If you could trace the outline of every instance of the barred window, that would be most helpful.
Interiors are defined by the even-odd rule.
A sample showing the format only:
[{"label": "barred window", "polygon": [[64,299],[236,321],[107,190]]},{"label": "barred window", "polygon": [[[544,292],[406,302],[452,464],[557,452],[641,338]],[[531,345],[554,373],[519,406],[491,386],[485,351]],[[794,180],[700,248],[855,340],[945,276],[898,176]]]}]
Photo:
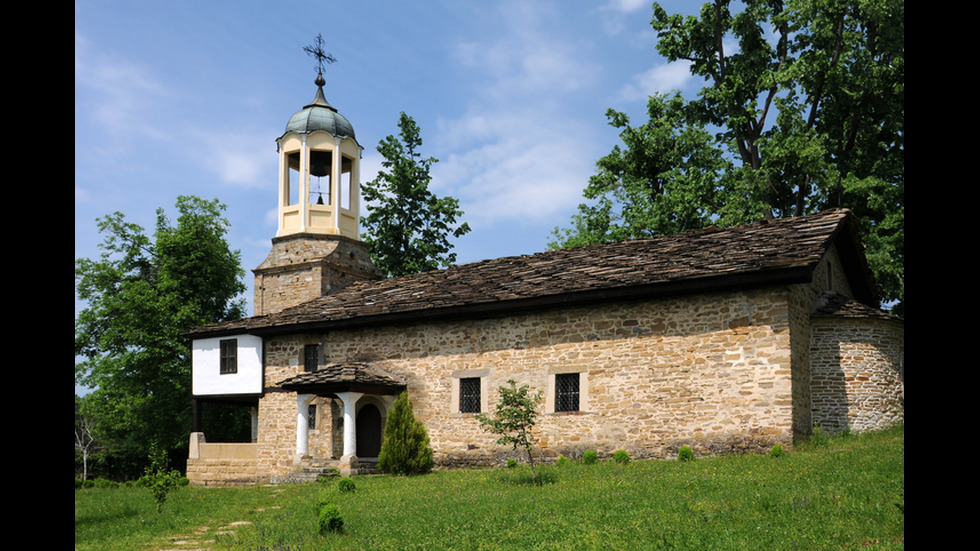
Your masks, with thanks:
[{"label": "barred window", "polygon": [[315,430],[316,428],[317,406],[314,404],[310,404],[308,408],[308,430]]},{"label": "barred window", "polygon": [[462,413],[481,413],[481,380],[478,376],[470,378],[463,378],[459,379],[459,411]]},{"label": "barred window", "polygon": [[313,372],[317,371],[319,365],[321,354],[321,345],[317,344],[309,344],[304,346],[304,372]]},{"label": "barred window", "polygon": [[555,374],[555,411],[560,412],[579,411],[580,382],[578,373],[571,373],[567,374]]},{"label": "barred window", "polygon": [[219,374],[232,374],[237,373],[237,339],[226,339],[219,342],[220,350],[220,361]]}]

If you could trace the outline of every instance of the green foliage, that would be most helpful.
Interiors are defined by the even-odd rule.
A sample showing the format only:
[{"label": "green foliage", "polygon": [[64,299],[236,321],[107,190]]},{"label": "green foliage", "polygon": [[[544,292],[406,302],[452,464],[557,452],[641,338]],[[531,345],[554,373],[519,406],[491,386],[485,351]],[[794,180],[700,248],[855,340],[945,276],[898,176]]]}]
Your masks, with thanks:
[{"label": "green foliage", "polygon": [[630,459],[628,452],[624,450],[620,449],[614,453],[614,461],[619,464],[625,465],[629,463]]},{"label": "green foliage", "polygon": [[535,468],[532,451],[535,440],[532,432],[538,414],[537,409],[542,399],[541,391],[531,395],[527,384],[517,388],[515,380],[508,380],[508,386],[499,387],[499,399],[493,416],[482,413],[476,415],[481,427],[486,431],[499,436],[497,443],[501,445],[511,445],[515,450],[520,449],[526,452],[531,471],[532,480],[535,476]]},{"label": "green foliage", "polygon": [[900,0],[788,0],[784,2],[749,0],[737,4],[722,0],[705,4],[696,17],[670,13],[654,3],[651,25],[657,36],[657,51],[670,61],[689,63],[690,73],[705,80],[696,98],[686,99],[677,94],[658,94],[649,98],[646,123],[634,125],[623,112],[606,111],[610,125],[620,130],[623,144],[597,162],[597,171],[583,192],[585,200],[567,229],[556,229],[551,247],[567,247],[670,233],[712,225],[727,226],[776,217],[800,216],[829,208],[850,208],[858,218],[868,259],[883,302],[897,301],[895,313],[904,313],[904,2]]},{"label": "green foliage", "polygon": [[817,423],[814,423],[814,426],[811,435],[807,438],[806,443],[808,446],[815,447],[822,447],[827,445],[831,438],[831,433]]},{"label": "green foliage", "polygon": [[324,504],[319,508],[318,516],[319,530],[321,534],[334,533],[339,533],[343,531],[344,526],[344,522],[339,510],[336,505],[330,504]]},{"label": "green foliage", "polygon": [[515,459],[511,458],[508,458],[506,464],[507,468],[513,468],[517,467],[518,463]]},{"label": "green foliage", "polygon": [[92,487],[99,488],[111,488],[118,487],[119,483],[115,481],[109,480],[102,478],[98,478],[93,481]]},{"label": "green foliage", "polygon": [[583,463],[587,465],[591,465],[596,463],[597,459],[597,453],[593,450],[586,450],[583,455]]},{"label": "green foliage", "polygon": [[[75,259],[75,287],[77,298],[87,306],[76,315],[75,328],[76,382],[96,389],[84,397],[82,411],[98,426],[93,436],[125,462],[140,464],[145,458],[148,443],[157,443],[165,449],[184,449],[191,420],[189,347],[181,333],[192,327],[239,318],[244,314],[243,283],[239,252],[230,249],[225,238],[228,222],[222,217],[223,205],[218,202],[183,196],[177,199],[177,224],[171,223],[162,209],[158,209],[155,233],[149,237],[141,226],[128,222],[119,212],[97,220],[103,239],[100,259]],[[248,428],[247,415],[241,422]]]},{"label": "green foliage", "polygon": [[352,493],[356,491],[356,485],[354,481],[349,478],[344,478],[339,481],[337,485],[338,489],[341,493]]},{"label": "green foliage", "polygon": [[451,197],[439,198],[429,190],[431,165],[438,161],[434,157],[424,158],[418,150],[422,143],[419,127],[414,120],[403,112],[399,120],[399,136],[388,136],[378,144],[378,152],[384,157],[383,168],[375,180],[362,185],[362,192],[369,214],[362,219],[364,230],[363,240],[369,246],[375,266],[388,276],[395,276],[422,272],[453,265],[456,257],[448,236],[457,238],[471,231],[467,223],[457,224],[457,218],[463,215],[456,199]]},{"label": "green foliage", "polygon": [[784,456],[786,452],[785,452],[783,448],[780,444],[777,444],[772,447],[768,453],[769,457],[778,458]]},{"label": "green foliage", "polygon": [[175,470],[166,469],[166,459],[163,451],[150,453],[150,463],[144,475],[139,482],[140,485],[149,489],[156,503],[157,513],[161,512],[169,494],[174,490],[181,486],[182,477],[180,472]]},{"label": "green foliage", "polygon": [[678,460],[683,461],[695,461],[695,455],[692,449],[688,445],[684,445],[679,448],[678,453]]},{"label": "green foliage", "polygon": [[378,459],[378,466],[382,472],[390,474],[414,475],[428,473],[434,465],[433,453],[429,444],[430,440],[424,425],[414,415],[412,405],[405,391],[396,400],[392,409],[388,414],[384,432],[384,439]]},{"label": "green foliage", "polygon": [[568,457],[564,456],[560,456],[556,461],[556,465],[561,466],[565,466],[569,465],[571,461],[570,461]]}]

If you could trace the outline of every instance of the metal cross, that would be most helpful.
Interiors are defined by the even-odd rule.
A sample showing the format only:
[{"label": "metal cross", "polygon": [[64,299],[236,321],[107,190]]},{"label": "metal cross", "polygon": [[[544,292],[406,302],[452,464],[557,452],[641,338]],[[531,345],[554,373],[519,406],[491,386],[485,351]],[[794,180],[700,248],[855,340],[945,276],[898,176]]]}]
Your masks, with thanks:
[{"label": "metal cross", "polygon": [[317,67],[318,74],[322,74],[324,63],[331,64],[337,61],[331,54],[324,51],[323,44],[322,34],[318,34],[315,41],[315,46],[308,46],[304,47],[304,51],[310,56],[316,58],[317,62]]}]

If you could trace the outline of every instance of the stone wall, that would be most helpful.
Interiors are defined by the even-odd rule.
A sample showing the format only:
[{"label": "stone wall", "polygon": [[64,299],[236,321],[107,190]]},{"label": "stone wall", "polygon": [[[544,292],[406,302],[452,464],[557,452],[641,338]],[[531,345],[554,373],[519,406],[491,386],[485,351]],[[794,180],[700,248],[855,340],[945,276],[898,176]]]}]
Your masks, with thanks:
[{"label": "stone wall", "polygon": [[[781,288],[547,311],[487,319],[422,323],[273,338],[266,345],[266,389],[301,370],[300,358],[304,344],[322,341],[327,362],[366,361],[407,383],[415,412],[428,429],[439,464],[498,462],[514,452],[496,445],[492,436],[482,431],[473,415],[456,413],[452,403],[454,373],[480,373],[486,378],[490,411],[496,406],[497,390],[511,378],[536,390],[552,392],[555,373],[579,372],[586,390],[579,412],[542,414],[536,432],[544,454],[577,456],[591,448],[605,456],[623,448],[635,457],[670,457],[685,443],[701,454],[767,449],[774,444],[793,444],[793,387],[791,363],[789,289]],[[295,393],[268,392],[260,403],[260,463],[275,477],[290,466],[295,449]]]},{"label": "stone wall", "polygon": [[253,459],[189,459],[187,464],[186,475],[192,484],[202,486],[244,486],[253,485],[260,482],[258,463]]},{"label": "stone wall", "polygon": [[809,437],[813,429],[813,420],[811,388],[811,368],[813,351],[811,344],[811,317],[813,307],[819,296],[826,291],[832,291],[844,296],[853,296],[835,246],[831,247],[823,259],[815,268],[808,283],[792,286],[789,294],[793,380],[793,427],[794,439]]},{"label": "stone wall", "polygon": [[202,486],[242,486],[255,484],[259,480],[256,456],[258,445],[249,443],[206,443],[204,433],[197,432],[190,435],[189,456],[185,474],[192,484]]},{"label": "stone wall", "polygon": [[904,324],[899,321],[869,318],[833,318],[814,318],[812,338],[812,397],[814,422],[832,432],[847,430],[858,432],[885,428],[904,421]]},{"label": "stone wall", "polygon": [[305,234],[296,234],[273,239],[273,245],[269,255],[261,265],[254,270],[254,315],[262,315],[280,311],[285,308],[306,302],[344,287],[356,281],[380,277],[370,258],[367,248],[362,242],[340,236]]}]

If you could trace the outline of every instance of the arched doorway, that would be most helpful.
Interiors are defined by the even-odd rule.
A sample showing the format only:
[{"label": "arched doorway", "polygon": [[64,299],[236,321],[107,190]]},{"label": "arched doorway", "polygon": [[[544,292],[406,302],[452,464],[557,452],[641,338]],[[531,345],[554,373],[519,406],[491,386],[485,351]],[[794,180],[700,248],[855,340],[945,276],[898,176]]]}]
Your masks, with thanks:
[{"label": "arched doorway", "polygon": [[368,403],[361,407],[356,416],[356,435],[357,449],[356,454],[358,458],[371,458],[378,457],[381,448],[382,436],[382,416],[378,408],[373,404]]}]

